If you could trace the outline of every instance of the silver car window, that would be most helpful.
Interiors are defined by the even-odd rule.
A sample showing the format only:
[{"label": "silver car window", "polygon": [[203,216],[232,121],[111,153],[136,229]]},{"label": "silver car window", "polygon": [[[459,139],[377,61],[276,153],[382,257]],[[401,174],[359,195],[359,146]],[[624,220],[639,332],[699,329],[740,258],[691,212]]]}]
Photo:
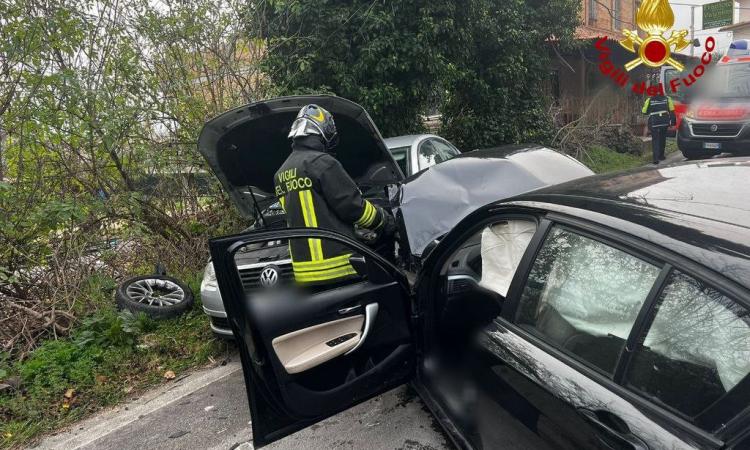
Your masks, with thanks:
[{"label": "silver car window", "polygon": [[450,159],[458,155],[460,153],[456,149],[437,139],[427,139],[418,147],[418,159],[419,169],[423,170],[434,165]]}]

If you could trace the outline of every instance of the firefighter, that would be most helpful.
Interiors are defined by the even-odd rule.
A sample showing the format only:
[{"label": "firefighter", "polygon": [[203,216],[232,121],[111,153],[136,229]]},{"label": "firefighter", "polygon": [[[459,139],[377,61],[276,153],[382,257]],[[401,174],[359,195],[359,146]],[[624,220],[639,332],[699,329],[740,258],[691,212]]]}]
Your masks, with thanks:
[{"label": "firefighter", "polygon": [[656,96],[648,97],[645,101],[642,109],[642,113],[649,116],[648,120],[648,124],[652,137],[653,164],[657,165],[665,159],[665,151],[667,130],[669,126],[675,124],[674,104],[670,96],[658,95]]},{"label": "firefighter", "polygon": [[[312,104],[304,107],[300,110],[288,136],[293,140],[291,154],[275,174],[275,191],[286,213],[286,219],[288,227],[307,227],[328,229],[355,238],[354,226],[377,232],[382,238],[391,236],[395,230],[395,222],[392,216],[362,197],[360,190],[332,153],[340,140],[332,115],[320,106]],[[295,278],[298,283],[304,285],[328,285],[342,282],[358,276],[349,261],[352,252],[348,247],[331,240],[311,239],[292,239],[289,244]]]}]

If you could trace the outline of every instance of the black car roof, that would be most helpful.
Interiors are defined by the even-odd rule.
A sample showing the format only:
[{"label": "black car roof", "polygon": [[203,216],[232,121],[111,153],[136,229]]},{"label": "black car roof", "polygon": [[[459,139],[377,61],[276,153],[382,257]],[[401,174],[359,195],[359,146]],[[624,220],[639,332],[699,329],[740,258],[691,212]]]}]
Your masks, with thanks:
[{"label": "black car roof", "polygon": [[687,257],[749,288],[750,285],[750,158],[731,158],[676,164],[658,168],[646,167],[623,172],[589,177],[539,190],[513,199],[519,201],[544,202],[547,207],[557,205],[563,207],[561,211],[573,208],[579,213],[585,213],[587,219],[620,229],[647,241],[654,243]]}]

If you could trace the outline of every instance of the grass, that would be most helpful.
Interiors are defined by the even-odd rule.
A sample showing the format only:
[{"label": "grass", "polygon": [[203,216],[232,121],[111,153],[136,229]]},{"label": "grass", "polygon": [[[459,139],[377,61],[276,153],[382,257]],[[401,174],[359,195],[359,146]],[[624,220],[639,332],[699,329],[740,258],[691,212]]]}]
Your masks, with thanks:
[{"label": "grass", "polygon": [[[192,310],[175,319],[156,322],[146,317],[115,311],[114,306],[109,306],[82,320],[80,325],[68,338],[46,341],[23,361],[11,361],[8,356],[0,354],[0,379],[20,381],[20,388],[0,394],[0,448],[14,448],[29,444],[44,434],[63,427],[156,385],[169,382],[164,376],[168,370],[178,375],[194,368],[206,365],[227,352],[227,344],[214,338],[200,304],[197,298]],[[199,276],[187,281],[195,295],[199,296]],[[95,280],[92,286],[102,286],[101,280]]]},{"label": "grass", "polygon": [[[640,155],[618,153],[608,148],[600,146],[592,146],[582,158],[581,161],[598,174],[635,168],[641,166],[651,163],[652,158],[650,150]],[[674,139],[667,139],[666,154],[668,155],[678,150]]]}]

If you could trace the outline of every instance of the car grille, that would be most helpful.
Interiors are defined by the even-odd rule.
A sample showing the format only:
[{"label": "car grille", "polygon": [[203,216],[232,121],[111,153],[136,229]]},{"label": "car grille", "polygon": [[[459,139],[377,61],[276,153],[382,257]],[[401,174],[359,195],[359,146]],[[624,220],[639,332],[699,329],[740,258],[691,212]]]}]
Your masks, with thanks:
[{"label": "car grille", "polygon": [[[739,133],[742,127],[742,124],[706,124],[703,123],[699,124],[692,124],[693,135],[706,136],[729,137],[735,136]],[[715,126],[717,130],[711,130]]]},{"label": "car grille", "polygon": [[215,317],[212,316],[210,319],[214,327],[225,330],[227,330],[231,329],[230,326],[229,322],[227,318],[223,318]]},{"label": "car grille", "polygon": [[261,280],[261,275],[264,270],[269,267],[273,267],[277,269],[278,273],[278,280],[277,285],[287,285],[292,283],[294,279],[292,264],[290,260],[281,261],[258,264],[239,268],[239,272],[243,287],[246,292],[256,290],[262,287]]}]

